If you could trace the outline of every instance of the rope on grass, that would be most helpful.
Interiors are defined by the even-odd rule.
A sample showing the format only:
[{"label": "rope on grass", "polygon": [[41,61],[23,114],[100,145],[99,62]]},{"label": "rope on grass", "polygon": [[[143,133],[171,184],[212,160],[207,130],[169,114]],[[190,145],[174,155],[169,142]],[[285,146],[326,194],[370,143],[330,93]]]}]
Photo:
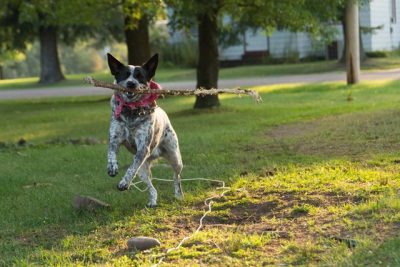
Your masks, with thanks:
[{"label": "rope on grass", "polygon": [[[204,178],[189,178],[187,179],[183,179],[180,181],[209,181],[218,183],[222,186],[220,186],[215,189],[219,190],[223,190],[223,192],[216,196],[210,197],[204,200],[204,203],[207,209],[202,216],[199,221],[199,225],[195,231],[191,234],[185,237],[181,240],[177,246],[170,248],[164,253],[160,257],[159,261],[155,264],[152,265],[152,267],[155,267],[161,264],[167,255],[173,251],[177,250],[188,240],[193,237],[202,229],[203,225],[203,221],[206,216],[212,211],[212,206],[214,202],[213,200],[217,198],[222,198],[227,192],[231,191],[231,187],[226,186],[224,181],[220,180]],[[148,187],[144,189],[140,189],[137,185],[143,182],[139,181],[132,184],[131,185],[141,192],[147,191]],[[170,179],[152,178],[154,180],[169,182],[173,182],[175,180]]]},{"label": "rope on grass", "polygon": [[231,89],[218,89],[214,88],[208,89],[201,88],[197,89],[151,89],[147,87],[141,87],[134,89],[129,89],[124,87],[117,84],[113,84],[97,80],[90,76],[87,76],[84,81],[96,87],[100,87],[114,90],[120,92],[129,92],[137,94],[158,94],[162,95],[183,96],[189,96],[193,95],[198,96],[215,95],[223,93],[231,94],[244,95],[248,95],[252,97],[256,102],[260,102],[263,100],[260,96],[256,91],[248,89],[242,89],[238,87]]}]

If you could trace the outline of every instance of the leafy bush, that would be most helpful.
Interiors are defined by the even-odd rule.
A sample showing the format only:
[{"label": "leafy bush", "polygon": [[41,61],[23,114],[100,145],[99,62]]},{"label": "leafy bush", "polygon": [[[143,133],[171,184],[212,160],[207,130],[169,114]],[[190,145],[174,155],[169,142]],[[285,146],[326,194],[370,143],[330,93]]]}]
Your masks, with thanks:
[{"label": "leafy bush", "polygon": [[[64,74],[89,73],[104,70],[106,67],[105,58],[102,57],[102,53],[91,44],[88,42],[80,42],[73,46],[68,46],[63,44],[59,44],[58,49],[61,67]],[[40,72],[40,46],[38,42],[35,42],[31,45],[30,45],[25,53],[25,60],[12,62],[6,65],[4,70],[5,78],[30,77],[39,76]]]},{"label": "leafy bush", "polygon": [[173,44],[169,44],[169,47],[165,47],[165,49],[163,52],[164,59],[166,62],[170,62],[176,65],[184,67],[196,67],[198,60],[198,55],[197,42],[187,39],[182,42]]},{"label": "leafy bush", "polygon": [[105,69],[105,61],[97,50],[89,45],[85,42],[81,42],[72,47],[70,46],[61,45],[59,51],[60,60],[64,74],[89,73],[99,71]]},{"label": "leafy bush", "polygon": [[196,67],[198,59],[198,51],[197,42],[191,38],[187,35],[182,41],[174,43],[170,42],[170,36],[167,29],[163,27],[159,27],[152,29],[150,35],[150,41],[151,51],[160,53],[161,62],[163,62],[164,66],[168,66],[173,65],[173,66],[190,67]]},{"label": "leafy bush", "polygon": [[371,52],[366,52],[367,57],[372,58],[381,58],[388,57],[388,52],[386,51],[369,51]]}]

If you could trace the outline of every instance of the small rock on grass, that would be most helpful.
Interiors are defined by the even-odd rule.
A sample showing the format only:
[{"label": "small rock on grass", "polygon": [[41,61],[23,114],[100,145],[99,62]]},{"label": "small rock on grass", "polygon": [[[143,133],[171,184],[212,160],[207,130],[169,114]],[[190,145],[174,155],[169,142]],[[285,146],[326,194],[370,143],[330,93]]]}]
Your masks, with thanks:
[{"label": "small rock on grass", "polygon": [[146,237],[142,236],[143,237],[134,237],[130,238],[127,242],[129,250],[133,250],[134,251],[138,250],[140,251],[147,250],[154,247],[158,246],[161,244],[159,240],[155,238],[150,237]]},{"label": "small rock on grass", "polygon": [[93,211],[100,208],[106,208],[111,206],[109,204],[92,197],[88,196],[77,196],[73,199],[72,203],[73,207],[78,210],[84,210]]}]

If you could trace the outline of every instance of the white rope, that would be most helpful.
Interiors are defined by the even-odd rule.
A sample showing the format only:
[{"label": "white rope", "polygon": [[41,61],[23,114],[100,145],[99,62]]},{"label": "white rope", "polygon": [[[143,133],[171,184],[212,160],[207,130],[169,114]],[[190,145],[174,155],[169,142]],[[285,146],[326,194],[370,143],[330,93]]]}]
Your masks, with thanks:
[{"label": "white rope", "polygon": [[[221,184],[221,186],[216,188],[218,190],[225,189],[220,195],[216,196],[210,197],[204,200],[204,204],[208,207],[208,210],[204,212],[203,216],[201,217],[199,221],[199,225],[195,231],[190,235],[185,237],[181,240],[177,246],[170,248],[162,255],[160,259],[157,263],[152,265],[152,267],[155,267],[162,263],[166,256],[170,253],[175,250],[178,250],[184,243],[186,241],[194,236],[200,231],[203,226],[203,221],[206,216],[212,211],[212,204],[215,202],[211,201],[216,198],[220,198],[224,196],[225,194],[231,190],[231,188],[225,186],[225,182],[221,180],[212,179],[204,178],[189,178],[187,179],[181,179],[181,181],[205,181],[216,182]],[[132,184],[131,185],[135,187],[138,191],[143,192],[148,191],[148,186],[144,189],[140,189],[137,185],[143,182],[139,181]],[[155,180],[168,182],[172,182],[175,180],[170,179],[152,178],[152,180]]]}]

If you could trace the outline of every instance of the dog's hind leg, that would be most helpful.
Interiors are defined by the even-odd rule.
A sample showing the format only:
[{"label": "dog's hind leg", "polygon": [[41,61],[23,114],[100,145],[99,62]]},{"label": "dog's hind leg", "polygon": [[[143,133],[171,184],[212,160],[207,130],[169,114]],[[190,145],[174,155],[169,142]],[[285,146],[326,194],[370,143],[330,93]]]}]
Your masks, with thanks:
[{"label": "dog's hind leg", "polygon": [[173,130],[167,130],[167,133],[163,141],[163,157],[167,159],[170,163],[174,171],[174,181],[175,197],[180,200],[182,200],[184,196],[181,183],[181,174],[183,167],[183,165],[180,151],[178,141],[176,134]]},{"label": "dog's hind leg", "polygon": [[147,204],[148,207],[155,207],[157,204],[157,192],[155,188],[152,183],[151,162],[151,158],[148,158],[140,167],[138,172],[138,176],[142,182],[143,181],[146,184],[149,192],[149,200]]}]

